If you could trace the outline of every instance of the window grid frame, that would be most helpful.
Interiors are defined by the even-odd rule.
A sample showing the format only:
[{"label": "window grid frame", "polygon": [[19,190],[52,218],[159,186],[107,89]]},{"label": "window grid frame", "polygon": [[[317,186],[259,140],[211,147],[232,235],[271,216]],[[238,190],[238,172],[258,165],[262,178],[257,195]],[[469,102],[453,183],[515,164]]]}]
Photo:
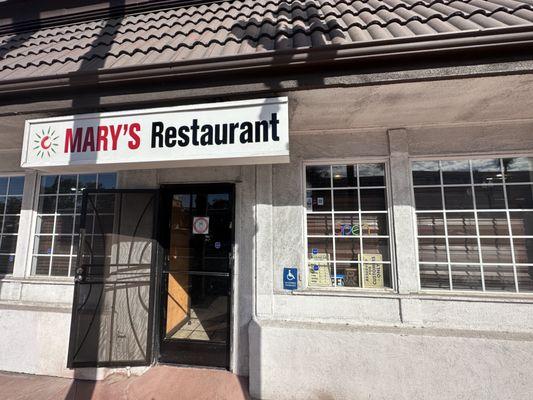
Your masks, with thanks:
[{"label": "window grid frame", "polygon": [[[414,227],[416,242],[416,255],[419,277],[419,290],[432,293],[439,292],[450,294],[456,293],[467,294],[490,294],[495,295],[502,294],[515,296],[520,295],[532,296],[533,292],[520,292],[518,278],[517,267],[533,267],[533,263],[522,263],[516,262],[516,256],[514,248],[514,239],[533,239],[533,235],[513,235],[510,213],[515,212],[533,212],[533,208],[509,209],[507,186],[533,186],[533,181],[523,182],[506,182],[503,160],[509,158],[532,158],[533,154],[508,154],[500,155],[486,154],[484,155],[423,157],[409,157],[411,191],[414,219]],[[467,265],[480,267],[482,283],[482,290],[453,289],[451,269],[451,265]],[[486,290],[483,265],[511,267],[513,271],[514,291],[496,290]],[[456,239],[466,238],[477,239],[479,258],[478,262],[465,261],[461,262],[451,262],[449,252],[449,238]],[[512,262],[483,262],[481,243],[481,239],[492,239],[508,239],[510,244],[511,258]],[[420,265],[447,265],[449,278],[449,289],[441,288],[423,288],[420,273]],[[502,182],[494,183],[474,183],[472,161],[487,160],[489,159],[497,159],[502,177]],[[492,212],[505,213],[508,235],[479,235],[478,213],[487,213]],[[505,209],[477,209],[475,187],[499,187],[503,188],[504,203]],[[473,213],[476,226],[476,235],[448,235],[447,213]],[[468,161],[469,168],[470,184],[451,183],[444,184],[442,163],[447,161]],[[419,242],[420,238],[425,239],[445,239],[447,261],[420,261]],[[446,209],[444,187],[466,187],[472,189],[472,208],[462,209]],[[414,163],[423,161],[438,162],[440,184],[416,185],[414,181]],[[417,210],[416,206],[415,193],[415,188],[440,188],[442,205],[442,209]],[[443,221],[444,235],[420,235],[418,229],[418,215],[438,213],[443,215]]]},{"label": "window grid frame", "polygon": [[[380,159],[327,159],[307,160],[302,162],[302,175],[304,216],[303,221],[305,262],[304,287],[309,290],[336,290],[340,287],[344,290],[384,292],[396,291],[396,275],[394,259],[395,255],[392,226],[392,208],[390,188],[390,176],[388,159],[378,158]],[[335,234],[335,214],[339,215],[346,214],[357,214],[359,226],[361,226],[362,214],[382,214],[387,216],[387,227],[388,235],[369,235],[364,237],[371,239],[388,239],[388,261],[364,262],[368,264],[381,264],[388,266],[390,275],[390,287],[377,288],[337,286],[337,263],[357,265],[359,269],[363,261],[345,260],[336,260],[336,238],[342,237]],[[334,278],[331,286],[323,287],[308,286],[308,269],[310,264],[308,242],[308,238],[332,238],[332,259],[330,263],[333,267]],[[385,185],[369,186],[361,187],[358,167],[362,164],[383,164]],[[385,191],[386,210],[377,210],[361,211],[361,189],[381,189]],[[333,185],[333,166],[354,165],[356,169],[357,186],[337,187]],[[334,200],[334,190],[357,190],[358,210],[346,211],[335,211]],[[307,187],[306,168],[312,166],[320,166],[329,167],[330,180],[330,187]],[[331,229],[332,235],[309,235],[307,227],[307,215],[331,215]],[[325,191],[330,191],[331,211],[308,211],[307,206],[307,191]],[[359,234],[360,255],[364,254],[363,247],[363,235]]]},{"label": "window grid frame", "polygon": [[[79,233],[76,235],[76,217],[79,217],[81,223],[81,202],[79,213],[77,211],[78,199],[83,199],[83,191],[79,190],[80,176],[91,175],[96,175],[95,185],[97,189],[100,179],[100,175],[115,174],[114,188],[118,187],[118,172],[85,172],[83,173],[49,173],[39,174],[36,180],[36,184],[37,188],[35,198],[35,227],[33,230],[30,252],[29,275],[34,278],[69,279],[73,278],[72,272],[75,267],[74,258],[78,256],[75,247],[79,245]],[[72,230],[70,233],[60,234],[71,237],[70,250],[68,254],[54,254],[55,246],[55,240],[58,235],[56,232],[56,224],[58,216],[62,216],[73,217]],[[68,275],[52,275],[52,263],[54,258],[68,258],[69,262],[68,271]],[[76,175],[76,190],[73,194],[65,193],[59,193],[62,176]],[[72,213],[64,213],[58,214],[57,210],[59,203],[59,198],[63,196],[74,196],[74,208]],[[54,216],[52,233],[37,233],[39,216]],[[51,252],[50,254],[39,253],[35,251],[36,240],[40,237],[52,237]],[[41,193],[42,185],[42,179],[49,176],[58,176],[57,188],[54,193]],[[39,213],[39,203],[40,199],[45,197],[54,197],[56,200],[54,208],[54,213]],[[34,264],[36,257],[43,257],[49,255],[48,270],[48,274],[36,274]],[[91,238],[91,246],[93,246],[94,234],[88,234]],[[92,228],[94,232],[95,218],[92,218]],[[73,242],[77,235],[78,243]],[[111,213],[105,213],[101,215],[111,215]]]},{"label": "window grid frame", "polygon": [[[5,174],[0,174],[0,178],[7,178],[6,194],[0,196],[5,198],[4,210],[0,215],[2,222],[0,228],[0,249],[5,236],[16,237],[15,250],[8,253],[0,252],[0,256],[13,257],[11,272],[4,274],[0,274],[3,277],[9,277],[13,276],[15,265],[15,261],[17,257],[17,249],[16,249],[19,240],[20,220],[22,212],[22,203],[24,199],[24,187],[26,180],[25,174],[21,173],[9,173]],[[20,197],[21,201],[21,209],[18,214],[7,213],[8,199],[11,197]],[[18,217],[18,227],[16,232],[8,233],[4,233],[6,216],[9,217]],[[11,179],[21,177],[23,181],[22,193],[18,194],[10,194]]]}]

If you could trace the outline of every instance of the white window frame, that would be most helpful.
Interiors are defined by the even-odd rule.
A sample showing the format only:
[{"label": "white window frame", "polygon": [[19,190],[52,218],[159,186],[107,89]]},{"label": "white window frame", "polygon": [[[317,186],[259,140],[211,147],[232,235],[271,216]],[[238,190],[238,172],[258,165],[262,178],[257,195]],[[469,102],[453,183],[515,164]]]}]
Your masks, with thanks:
[{"label": "white window frame", "polygon": [[[342,291],[359,292],[386,293],[397,292],[398,286],[397,282],[396,261],[396,254],[393,227],[393,208],[391,190],[391,180],[390,161],[388,157],[377,157],[373,158],[339,158],[307,159],[302,161],[300,166],[302,191],[301,196],[303,213],[302,221],[303,237],[304,271],[302,275],[302,290],[309,291],[330,291],[337,292]],[[350,287],[343,286],[317,287],[308,285],[308,268],[309,264],[308,249],[307,214],[307,197],[306,174],[306,167],[309,166],[364,164],[370,164],[375,163],[384,164],[385,190],[387,205],[386,213],[387,217],[388,239],[389,243],[390,261],[383,264],[390,266],[391,282],[392,287],[376,288]],[[334,233],[335,226],[333,198],[332,201],[332,210],[323,213],[331,213],[332,217],[332,228]],[[333,197],[333,183],[327,188]],[[333,253],[335,257],[335,236],[333,236]],[[359,223],[361,223],[361,211],[357,211],[359,218]],[[332,263],[336,273],[336,259]],[[362,235],[359,239],[361,248]],[[360,208],[360,198],[358,198],[358,203]],[[350,189],[350,187],[345,187],[344,189]],[[348,211],[344,213],[355,213]],[[318,190],[321,188],[312,188]]]},{"label": "white window frame", "polygon": [[[32,273],[33,266],[34,248],[36,236],[40,234],[37,233],[38,211],[38,207],[41,191],[41,181],[42,177],[49,176],[76,175],[78,184],[79,175],[103,174],[112,173],[116,174],[115,188],[118,188],[120,180],[118,171],[112,171],[98,172],[92,171],[74,172],[60,171],[62,172],[50,173],[38,173],[36,176],[32,202],[33,206],[31,221],[29,244],[26,254],[25,264],[26,263],[25,277],[35,280],[67,281],[72,282],[74,281],[74,277],[70,275],[51,275],[51,268],[49,268],[49,275],[37,275]],[[73,247],[68,257],[70,261],[75,256]],[[57,217],[57,200],[56,203],[56,209],[53,215]],[[69,274],[73,267],[72,262],[70,262]],[[52,237],[55,237],[55,223],[54,225]],[[77,196],[82,196],[82,194],[77,194]],[[76,215],[75,211],[72,215]],[[75,225],[75,217],[73,223]],[[54,254],[50,254],[51,258]]]},{"label": "white window frame", "polygon": [[[19,241],[21,240],[20,229],[21,231],[22,208],[22,204],[24,203],[25,195],[26,195],[25,190],[27,178],[26,174],[23,172],[0,172],[0,178],[23,177],[24,181],[23,191],[21,195],[20,195],[22,199],[21,204],[21,209],[19,215],[19,224],[16,235],[17,237],[17,243],[14,255],[15,257],[13,265],[13,271],[9,274],[1,275],[8,279],[14,277],[16,274],[16,266],[21,256],[20,252],[18,251],[19,247]],[[0,232],[2,232],[4,221],[2,219],[2,226],[0,226]],[[7,192],[6,195],[6,203],[5,207],[7,207]],[[0,215],[1,217],[5,216],[5,209],[4,213]]]},{"label": "white window frame", "polygon": [[[477,211],[474,187],[482,185],[473,183],[473,173],[471,161],[487,159],[500,159],[500,168],[503,168],[501,159],[508,158],[533,157],[533,153],[529,152],[522,153],[518,152],[501,153],[452,154],[409,157],[409,179],[412,204],[412,212],[416,254],[416,267],[419,275],[418,284],[418,292],[435,295],[461,295],[474,296],[478,295],[491,296],[532,297],[533,293],[527,292],[520,292],[517,277],[513,237],[510,221],[510,213],[514,210],[508,208],[507,190],[505,180],[499,185],[503,187],[506,209],[491,211],[505,212],[510,235],[498,237],[509,239],[512,258],[512,264],[506,263],[483,263],[482,259]],[[426,210],[422,212],[443,212],[445,233],[438,238],[445,237],[447,262],[422,262],[422,264],[440,264],[448,266],[448,274],[450,289],[438,289],[422,288],[420,272],[419,241],[417,211],[415,199],[415,187],[439,187],[441,191],[442,210]],[[475,215],[476,232],[479,260],[478,262],[450,262],[446,216],[446,211],[471,213]],[[413,162],[430,161],[434,162],[449,161],[469,161],[471,184],[443,184],[442,170],[439,163],[440,177],[440,185],[415,185],[413,177]],[[490,265],[512,265],[515,288],[515,292],[485,290],[485,280],[483,272],[483,264]],[[451,269],[451,264],[460,265],[479,265],[482,285],[482,290],[453,289]],[[461,210],[445,210],[444,188],[449,186],[468,187],[472,189],[473,208]],[[509,185],[523,185],[528,183],[522,182]],[[464,238],[467,236],[452,236],[452,238]],[[532,264],[517,263],[521,266],[527,266]],[[422,238],[435,238],[430,235]],[[513,211],[528,211],[522,209]],[[474,239],[473,235],[467,237]],[[483,210],[490,213],[490,210]]]}]

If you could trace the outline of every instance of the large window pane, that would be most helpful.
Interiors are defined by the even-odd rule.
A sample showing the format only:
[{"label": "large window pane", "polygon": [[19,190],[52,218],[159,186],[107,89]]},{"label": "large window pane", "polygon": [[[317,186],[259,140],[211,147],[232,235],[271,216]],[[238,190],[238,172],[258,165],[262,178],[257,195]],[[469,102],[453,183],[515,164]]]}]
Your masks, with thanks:
[{"label": "large window pane", "polygon": [[446,241],[444,238],[420,238],[418,242],[419,254],[419,260],[422,262],[447,262]]},{"label": "large window pane", "polygon": [[441,161],[441,166],[443,178],[443,184],[471,184],[470,167],[469,162],[464,160],[460,160],[458,161]]},{"label": "large window pane", "polygon": [[[437,266],[442,269],[437,275],[444,276],[444,267],[452,271],[452,288],[456,290],[497,291],[518,291],[515,282],[527,292],[532,290],[528,266],[533,264],[533,158],[529,157],[496,158],[473,160],[451,160],[413,162],[414,193],[418,233],[419,264],[423,288],[442,288],[447,286],[443,278],[439,284],[428,278],[429,271]],[[439,194],[442,190],[445,204],[440,203]],[[424,187],[431,178],[434,187]],[[442,175],[442,183],[437,178],[437,171]]]},{"label": "large window pane", "polygon": [[475,265],[453,265],[452,263],[451,267],[453,288],[456,290],[471,290],[478,291],[482,290],[481,268],[479,264]]},{"label": "large window pane", "polygon": [[505,212],[479,212],[478,215],[478,220],[479,232],[481,236],[505,236],[509,235],[509,229],[508,225],[507,216]]},{"label": "large window pane", "polygon": [[444,190],[445,205],[447,210],[473,209],[473,204],[472,191],[471,187],[445,187]]},{"label": "large window pane", "polygon": [[443,264],[420,264],[420,273],[421,289],[450,289],[449,273],[448,266]]},{"label": "large window pane", "polygon": [[24,176],[17,176],[13,177],[0,177],[0,275],[13,274],[13,269],[18,235],[24,180]]},{"label": "large window pane", "polygon": [[359,256],[361,252],[360,244],[360,240],[358,238],[342,237],[338,237],[335,239],[336,253],[336,260],[347,261],[358,261]]},{"label": "large window pane", "polygon": [[363,236],[370,236],[375,235],[388,236],[388,227],[387,214],[381,214],[361,213],[361,220],[362,224],[361,228],[361,232]]},{"label": "large window pane", "polygon": [[494,186],[479,186],[475,188],[476,204],[477,209],[505,209],[505,200],[504,195],[503,186]]},{"label": "large window pane", "polygon": [[4,196],[7,194],[8,182],[9,178],[7,177],[0,177],[0,196]]},{"label": "large window pane", "polygon": [[505,172],[506,181],[510,183],[519,182],[533,182],[533,158],[529,157],[518,157],[516,158],[511,158],[503,159],[504,170]]},{"label": "large window pane", "polygon": [[359,181],[361,186],[385,186],[384,164],[358,164],[359,172]]},{"label": "large window pane", "polygon": [[509,206],[510,209],[533,209],[533,185],[509,185],[506,187]]},{"label": "large window pane", "polygon": [[[72,266],[75,265],[72,261],[77,253],[78,236],[73,234],[79,231],[80,214],[82,196],[85,189],[106,188],[115,188],[116,174],[89,174],[71,175],[52,175],[42,176],[40,182],[40,190],[37,211],[36,235],[34,240],[32,273],[37,275],[68,276],[73,274]],[[92,199],[108,214],[101,217],[102,223],[98,228],[107,232],[111,231],[113,225],[114,195],[92,195]],[[87,214],[87,231],[89,235],[93,231],[93,216]],[[92,246],[102,246],[101,238],[95,236]],[[102,185],[97,183],[102,181]]]},{"label": "large window pane", "polygon": [[333,235],[332,228],[332,218],[330,214],[309,214],[307,217],[307,231],[308,235]]},{"label": "large window pane", "polygon": [[21,218],[17,215],[18,216],[5,216],[3,219],[4,222],[3,227],[3,233],[16,234],[18,233],[19,223],[19,219]]},{"label": "large window pane", "polygon": [[[311,166],[306,166],[306,223],[308,240],[307,247],[308,262],[307,281],[309,286],[356,287],[377,289],[392,286],[392,276],[390,260],[387,196],[385,185],[385,163],[365,163],[363,164],[342,164]],[[368,257],[363,255],[362,246],[364,241]]]},{"label": "large window pane", "polygon": [[483,260],[483,262],[488,263],[512,263],[512,256],[510,244],[510,239],[506,238],[499,238],[495,239],[491,238],[481,238],[480,240]]},{"label": "large window pane", "polygon": [[529,212],[510,212],[510,218],[512,234],[516,236],[533,236],[533,211]]},{"label": "large window pane", "polygon": [[533,264],[528,266],[516,266],[517,272],[517,276],[518,284],[520,292],[533,292]]},{"label": "large window pane", "polygon": [[50,263],[51,257],[49,256],[35,256],[37,257],[33,257],[32,274],[37,275],[49,275],[50,267]]},{"label": "large window pane", "polygon": [[77,175],[62,175],[60,178],[59,189],[59,193],[64,194],[68,194],[75,193],[77,188]]},{"label": "large window pane", "polygon": [[358,210],[358,203],[357,190],[333,190],[334,200],[334,211],[349,211]]},{"label": "large window pane", "polygon": [[[335,165],[332,167],[333,175],[333,187],[357,187],[357,170],[355,165]],[[325,186],[329,186],[328,182]]]},{"label": "large window pane", "polygon": [[388,239],[384,238],[375,238],[363,237],[363,256],[376,256],[378,261],[390,261],[389,246]]},{"label": "large window pane", "polygon": [[38,212],[41,214],[54,214],[56,210],[57,197],[53,196],[41,196],[39,199]]},{"label": "large window pane", "polygon": [[517,263],[533,264],[533,238],[513,238],[513,242],[516,260]]},{"label": "large window pane", "polygon": [[22,196],[8,196],[7,198],[5,212],[7,214],[20,214],[22,201]]},{"label": "large window pane", "polygon": [[331,191],[314,190],[312,191],[307,191],[307,211],[331,211]]},{"label": "large window pane", "polygon": [[359,214],[335,214],[335,236],[360,236],[361,232],[359,224]]},{"label": "large window pane", "polygon": [[360,189],[361,209],[363,211],[383,211],[387,210],[387,206],[386,193],[385,189]]},{"label": "large window pane", "polygon": [[488,291],[513,292],[517,291],[516,290],[514,277],[514,273],[512,265],[484,265],[483,272],[484,270],[485,288]]},{"label": "large window pane", "polygon": [[308,188],[324,188],[331,187],[331,180],[330,165],[326,166],[310,166],[306,167],[306,182]]},{"label": "large window pane", "polygon": [[502,183],[502,176],[500,160],[498,159],[486,159],[484,160],[471,160],[472,165],[473,177],[474,183],[484,184],[497,183]]},{"label": "large window pane", "polygon": [[24,183],[24,178],[23,176],[20,176],[16,177],[10,177],[9,180],[9,187],[8,194],[11,195],[20,195],[20,197],[23,193]]},{"label": "large window pane", "polygon": [[442,210],[442,194],[440,188],[414,188],[415,202],[417,210]]},{"label": "large window pane", "polygon": [[80,175],[78,179],[78,190],[81,191],[88,189],[95,189],[96,187],[96,182],[97,178],[96,174],[87,174],[85,175]]},{"label": "large window pane", "polygon": [[439,165],[438,161],[418,161],[418,162],[412,162],[413,180],[414,185],[438,185],[441,183],[440,176],[440,172]]},{"label": "large window pane", "polygon": [[444,221],[444,213],[418,213],[417,217],[418,235],[424,236],[439,236],[445,234]]},{"label": "large window pane", "polygon": [[308,238],[308,255],[309,259],[314,258],[318,255],[324,256],[323,255],[327,256],[327,260],[333,260],[333,239],[329,238]]},{"label": "large window pane", "polygon": [[476,230],[475,217],[474,213],[462,212],[448,212],[446,216],[448,235],[453,236],[467,236],[476,235]]},{"label": "large window pane", "polygon": [[58,189],[59,176],[55,175],[51,176],[42,176],[41,181],[40,194],[56,194]]},{"label": "large window pane", "polygon": [[453,263],[464,262],[479,262],[479,251],[478,246],[477,239],[463,238],[450,238],[448,241],[450,261]]}]

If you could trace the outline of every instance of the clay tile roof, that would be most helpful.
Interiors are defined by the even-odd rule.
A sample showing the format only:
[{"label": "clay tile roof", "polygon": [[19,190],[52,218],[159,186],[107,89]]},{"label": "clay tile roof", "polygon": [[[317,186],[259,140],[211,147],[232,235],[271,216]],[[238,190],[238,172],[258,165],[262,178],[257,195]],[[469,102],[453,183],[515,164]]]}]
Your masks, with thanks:
[{"label": "clay tile roof", "polygon": [[533,0],[236,0],[144,13],[25,32],[0,35],[0,81],[19,79],[26,75],[45,77],[76,72],[168,63],[210,59],[230,56],[273,53],[280,51],[350,45],[361,43],[372,44],[385,40],[427,37],[523,26],[533,26]]}]

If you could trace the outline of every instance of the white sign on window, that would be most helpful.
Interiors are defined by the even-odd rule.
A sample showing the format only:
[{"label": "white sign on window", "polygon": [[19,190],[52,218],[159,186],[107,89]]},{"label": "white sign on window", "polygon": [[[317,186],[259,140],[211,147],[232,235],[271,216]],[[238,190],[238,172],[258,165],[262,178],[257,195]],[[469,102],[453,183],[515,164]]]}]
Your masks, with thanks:
[{"label": "white sign on window", "polygon": [[83,170],[87,165],[97,169],[159,168],[176,166],[221,165],[232,165],[289,162],[288,98],[275,98],[174,107],[58,117],[26,121],[21,166],[45,171],[62,170]]}]

